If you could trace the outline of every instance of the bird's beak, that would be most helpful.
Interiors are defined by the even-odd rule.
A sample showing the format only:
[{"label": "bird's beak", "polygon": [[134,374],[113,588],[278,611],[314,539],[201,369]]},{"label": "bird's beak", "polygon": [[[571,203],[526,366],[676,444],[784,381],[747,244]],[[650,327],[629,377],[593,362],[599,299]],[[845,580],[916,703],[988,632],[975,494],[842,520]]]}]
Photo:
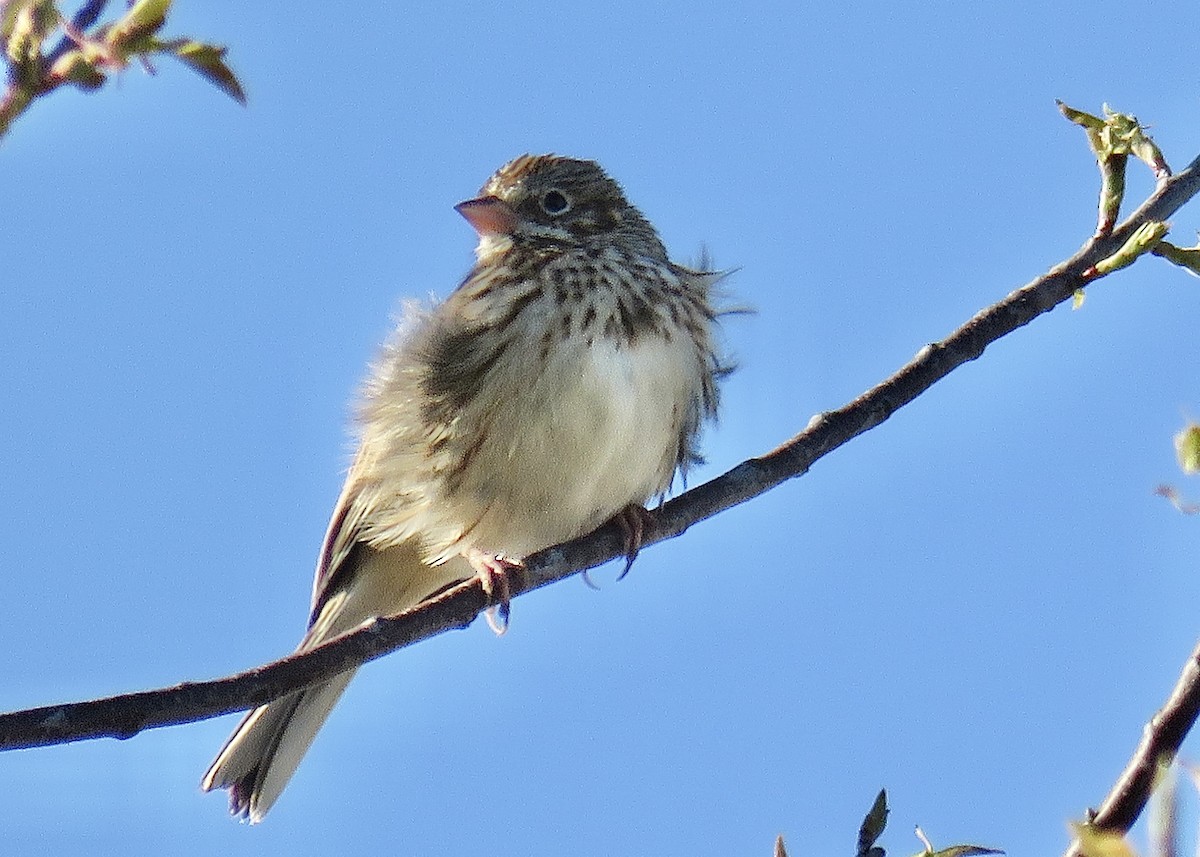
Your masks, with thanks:
[{"label": "bird's beak", "polygon": [[455,206],[456,210],[467,220],[480,236],[511,234],[515,229],[517,218],[516,212],[505,202],[497,197],[489,195],[465,201]]}]

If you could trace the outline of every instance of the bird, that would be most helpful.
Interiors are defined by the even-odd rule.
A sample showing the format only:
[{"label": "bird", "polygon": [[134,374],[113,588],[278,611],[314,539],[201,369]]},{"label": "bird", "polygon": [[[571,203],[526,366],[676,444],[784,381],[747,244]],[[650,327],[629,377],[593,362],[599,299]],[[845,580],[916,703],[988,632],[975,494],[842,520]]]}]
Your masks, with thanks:
[{"label": "bird", "polygon": [[[499,605],[498,632],[508,625],[508,574],[533,552],[573,539],[615,519],[626,536],[627,569],[641,542],[646,503],[662,496],[699,461],[700,430],[717,415],[720,380],[728,370],[719,351],[715,285],[725,274],[672,263],[656,230],[597,162],[549,154],[525,154],[497,169],[476,196],[454,207],[478,233],[474,267],[441,304],[409,303],[366,380],[357,414],[358,446],[319,553],[306,632],[296,651],[305,651],[377,617],[401,612],[461,581],[478,576]],[[351,671],[255,708],[237,726],[202,779],[202,790],[228,789],[231,815],[257,824],[274,805],[353,675]]]}]

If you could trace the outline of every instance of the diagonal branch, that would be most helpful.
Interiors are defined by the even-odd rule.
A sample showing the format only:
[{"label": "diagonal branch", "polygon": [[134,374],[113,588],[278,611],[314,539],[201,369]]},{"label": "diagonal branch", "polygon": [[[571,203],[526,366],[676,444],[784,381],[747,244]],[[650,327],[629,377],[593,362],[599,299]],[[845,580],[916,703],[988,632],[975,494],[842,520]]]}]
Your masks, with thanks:
[{"label": "diagonal branch", "polygon": [[[1124,834],[1128,832],[1146,806],[1158,777],[1160,766],[1174,760],[1183,741],[1200,715],[1200,644],[1190,655],[1168,699],[1145,727],[1142,738],[1126,767],[1098,810],[1090,814],[1088,824],[1103,831]],[[1084,857],[1080,841],[1076,839],[1066,851],[1063,857]]]},{"label": "diagonal branch", "polygon": [[[667,502],[654,514],[643,535],[646,546],[681,534],[691,525],[748,500],[806,472],[818,459],[882,422],[962,364],[979,357],[988,345],[1036,318],[1103,276],[1095,266],[1121,248],[1141,225],[1165,220],[1200,191],[1199,157],[1180,173],[1159,183],[1157,190],[1111,235],[1089,239],[1075,255],[978,314],[944,340],[924,346],[901,370],[838,410],[816,415],[804,431],[766,455],[745,461],[728,472]],[[260,705],[443,631],[467,626],[489,603],[478,581],[468,581],[401,615],[377,619],[317,648],[232,677],[78,703],[63,704],[0,715],[0,750],[33,747],[99,737],[129,738],[144,729],[190,722]],[[611,525],[582,538],[527,557],[527,579],[513,584],[513,596],[596,566],[623,553],[622,538]]]}]

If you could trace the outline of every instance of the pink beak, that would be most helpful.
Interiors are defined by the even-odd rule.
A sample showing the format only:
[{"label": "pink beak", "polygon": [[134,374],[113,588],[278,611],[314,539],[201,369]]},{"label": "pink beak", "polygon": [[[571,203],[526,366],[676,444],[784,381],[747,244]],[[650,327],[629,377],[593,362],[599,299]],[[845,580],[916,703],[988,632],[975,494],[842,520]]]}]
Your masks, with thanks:
[{"label": "pink beak", "polygon": [[509,234],[514,231],[517,220],[516,212],[505,202],[496,196],[484,196],[459,203],[455,208],[471,225],[480,236]]}]

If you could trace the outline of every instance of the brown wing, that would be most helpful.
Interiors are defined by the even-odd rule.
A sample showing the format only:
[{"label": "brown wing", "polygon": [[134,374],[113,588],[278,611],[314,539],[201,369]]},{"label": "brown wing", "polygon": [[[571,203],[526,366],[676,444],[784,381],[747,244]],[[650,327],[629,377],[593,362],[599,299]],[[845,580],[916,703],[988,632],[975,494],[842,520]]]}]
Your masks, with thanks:
[{"label": "brown wing", "polygon": [[361,502],[361,481],[356,478],[358,460],[362,455],[361,451],[350,471],[330,520],[319,557],[314,580],[309,622],[310,627],[316,619],[329,596],[349,582],[346,577],[354,572],[358,564],[351,560],[355,552],[365,547],[359,538],[366,514],[365,504]]}]

